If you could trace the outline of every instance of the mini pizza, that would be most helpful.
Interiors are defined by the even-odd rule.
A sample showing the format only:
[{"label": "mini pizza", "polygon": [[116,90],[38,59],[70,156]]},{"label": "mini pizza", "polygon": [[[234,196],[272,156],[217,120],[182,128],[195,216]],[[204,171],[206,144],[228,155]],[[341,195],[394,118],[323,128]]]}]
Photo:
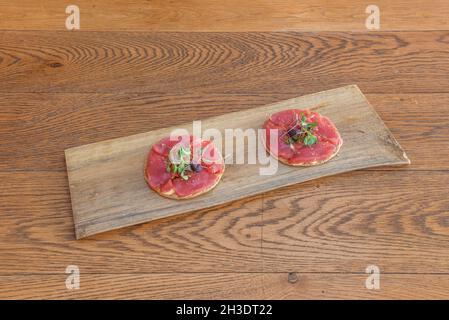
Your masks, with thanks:
[{"label": "mini pizza", "polygon": [[[315,112],[309,110],[289,109],[272,114],[264,123],[263,128],[266,129],[265,136],[265,147],[269,153],[283,163],[294,166],[311,166],[321,164],[333,158],[339,151],[343,141],[337,129],[330,119]],[[276,134],[273,141],[277,141],[278,147],[270,146],[270,136]]]},{"label": "mini pizza", "polygon": [[147,157],[144,171],[145,179],[150,187],[159,194],[168,198],[181,199],[193,198],[207,192],[215,187],[219,182],[224,172],[225,168],[223,157],[212,141],[199,139],[192,136],[184,136],[174,141],[167,137],[162,139],[153,145]]}]

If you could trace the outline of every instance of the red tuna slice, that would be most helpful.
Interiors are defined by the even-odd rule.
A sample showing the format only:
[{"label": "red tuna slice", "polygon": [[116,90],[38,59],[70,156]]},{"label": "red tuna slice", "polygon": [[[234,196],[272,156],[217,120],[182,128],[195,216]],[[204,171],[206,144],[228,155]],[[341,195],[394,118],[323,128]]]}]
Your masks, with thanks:
[{"label": "red tuna slice", "polygon": [[211,173],[215,173],[215,174],[223,172],[224,168],[224,160],[220,152],[215,145],[209,141],[202,141],[202,148],[201,165],[207,169]]},{"label": "red tuna slice", "polygon": [[180,197],[186,197],[193,196],[197,194],[208,190],[213,187],[220,178],[220,177],[212,173],[207,170],[203,170],[193,175],[187,180],[179,179],[175,179],[172,181],[174,188],[176,194]]},{"label": "red tuna slice", "polygon": [[170,193],[173,189],[173,184],[171,179],[169,179],[165,184],[161,185],[160,190],[163,193]]},{"label": "red tuna slice", "polygon": [[151,150],[148,156],[146,166],[146,178],[148,182],[153,189],[159,190],[161,186],[168,182],[171,177],[171,173],[166,171],[166,157],[163,156],[157,153],[153,150]]},{"label": "red tuna slice", "polygon": [[315,144],[310,146],[306,146],[302,145],[302,147],[296,148],[295,146],[295,154],[289,159],[289,163],[295,165],[313,165],[321,163],[328,160],[329,158],[333,156],[337,148],[335,145],[326,141],[320,141]]},{"label": "red tuna slice", "polygon": [[215,164],[207,166],[206,168],[210,173],[219,174],[223,172],[224,170],[224,164],[222,163],[215,163]]},{"label": "red tuna slice", "polygon": [[207,165],[212,164],[220,160],[221,156],[214,144],[209,141],[203,141],[201,145],[201,161],[203,165]]},{"label": "red tuna slice", "polygon": [[288,126],[292,124],[296,119],[296,113],[294,109],[290,109],[292,110],[286,110],[273,114],[269,117],[269,120],[278,128],[286,129],[287,127]]},{"label": "red tuna slice", "polygon": [[[203,193],[213,188],[218,182],[223,174],[225,166],[221,154],[213,143],[209,141],[203,141],[192,136],[183,136],[177,141],[171,141],[169,137],[164,138],[153,145],[147,159],[145,170],[145,177],[150,187],[158,193],[164,196],[177,199],[182,198],[189,198]],[[201,151],[205,149],[204,155],[207,163],[200,162],[203,168],[199,170],[185,169],[183,177],[177,172],[167,172],[167,164],[171,163],[170,158],[176,151],[179,146],[183,146],[190,149],[191,153],[190,161],[193,162],[194,158],[194,152],[200,152],[198,158],[201,159]],[[170,168],[173,169],[176,164],[172,163]]]},{"label": "red tuna slice", "polygon": [[[279,129],[279,126],[271,122],[271,120],[267,120],[263,127],[266,131],[265,134],[265,145],[267,149],[273,156],[278,157],[283,159],[287,159],[291,158],[294,154],[294,152],[290,145],[286,143],[285,138],[286,131],[283,129]],[[277,134],[278,145],[277,150],[273,147],[271,147],[270,142],[270,136],[276,134]],[[277,133],[276,133],[275,129],[278,129]]]},{"label": "red tuna slice", "polygon": [[327,141],[335,145],[337,145],[341,144],[341,137],[337,129],[330,119],[324,116],[321,116],[318,122],[319,124],[316,128],[314,132],[314,133],[324,141]]},{"label": "red tuna slice", "polygon": [[[171,140],[170,136],[162,139],[158,142],[154,144],[153,143],[152,150],[153,150],[157,153],[163,156],[168,156],[169,151],[178,143],[182,141],[184,142],[185,141],[189,142],[189,139],[183,139],[183,137],[179,137],[175,140]],[[187,145],[189,143],[182,143]]]},{"label": "red tuna slice", "polygon": [[[342,140],[337,129],[330,119],[315,112],[309,110],[291,109],[272,114],[262,127],[267,130],[265,138],[266,147],[268,151],[282,162],[292,165],[307,166],[318,164],[329,160],[337,153],[342,143]],[[303,115],[309,123],[317,122],[317,126],[311,131],[317,138],[318,142],[310,146],[306,146],[300,141],[289,144],[287,131],[297,124],[295,128],[299,129]],[[269,129],[279,129],[278,150],[277,152],[270,146],[269,141],[270,134]]]}]

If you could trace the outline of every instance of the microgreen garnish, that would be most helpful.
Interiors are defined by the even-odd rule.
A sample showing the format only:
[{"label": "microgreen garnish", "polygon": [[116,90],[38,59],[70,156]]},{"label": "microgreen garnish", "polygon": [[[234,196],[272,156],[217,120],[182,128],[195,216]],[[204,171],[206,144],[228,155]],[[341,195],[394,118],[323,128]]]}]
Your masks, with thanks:
[{"label": "microgreen garnish", "polygon": [[176,175],[178,175],[184,180],[188,180],[190,176],[187,174],[190,170],[191,173],[193,170],[197,172],[201,171],[201,165],[197,164],[193,169],[192,166],[190,157],[191,153],[190,149],[182,146],[177,149],[173,149],[170,151],[166,169],[168,173],[169,171]]},{"label": "microgreen garnish", "polygon": [[318,140],[316,136],[312,133],[313,129],[319,124],[316,122],[308,122],[306,117],[303,113],[300,120],[296,114],[296,120],[293,125],[287,130],[286,135],[286,143],[291,144],[295,143],[299,141],[303,143],[304,145],[309,146],[315,144]]},{"label": "microgreen garnish", "polygon": [[303,141],[304,145],[312,145],[316,143],[317,141],[317,137],[315,135],[311,134],[310,135],[306,135]]}]

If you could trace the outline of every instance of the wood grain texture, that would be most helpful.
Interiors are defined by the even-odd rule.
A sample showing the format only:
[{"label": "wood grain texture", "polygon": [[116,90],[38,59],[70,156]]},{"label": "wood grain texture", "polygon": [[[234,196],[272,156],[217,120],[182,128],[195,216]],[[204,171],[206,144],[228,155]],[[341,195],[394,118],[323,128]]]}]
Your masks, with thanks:
[{"label": "wood grain texture", "polygon": [[[365,21],[368,16],[365,12],[368,2],[350,0],[326,1],[267,0],[245,1],[230,0],[226,1],[214,0],[203,1],[199,0],[177,0],[173,1],[151,0],[114,1],[98,0],[93,3],[87,0],[76,0],[81,13],[81,31],[96,30],[108,31],[115,30],[140,31],[282,31],[290,30],[311,31],[366,31]],[[378,0],[374,3],[380,8],[381,18],[381,30],[432,30],[449,28],[449,11],[445,0],[435,0],[430,3],[424,0],[400,0],[392,2],[387,0]],[[0,21],[0,29],[13,30],[65,30],[65,21],[68,15],[64,9],[69,4],[54,0],[39,1],[23,0],[18,4],[4,0],[0,2],[2,17]]]},{"label": "wood grain texture", "polygon": [[[151,94],[99,94],[53,93],[40,94],[32,93],[11,94],[3,93],[0,97],[0,171],[34,170],[57,171],[65,171],[64,149],[71,147],[134,134],[176,125],[197,119],[217,116],[226,113],[240,111],[291,98],[292,94]],[[412,162],[410,166],[376,168],[372,170],[449,170],[449,163],[440,160],[449,158],[449,94],[368,94],[368,99],[406,151]],[[177,117],[167,117],[173,114]]]},{"label": "wood grain texture", "polygon": [[211,210],[200,210],[183,217],[173,217],[98,235],[76,242],[66,172],[12,172],[0,174],[1,180],[9,182],[0,184],[0,211],[2,215],[2,223],[0,227],[0,274],[33,273],[47,274],[64,272],[67,265],[76,264],[85,272],[125,273],[154,272],[217,272],[251,272],[261,270],[261,215],[262,201],[260,196],[237,201]]},{"label": "wood grain texture", "polygon": [[367,274],[297,274],[293,276],[286,273],[206,273],[192,274],[186,273],[152,274],[139,273],[141,274],[81,274],[80,289],[76,290],[66,290],[65,285],[66,274],[0,276],[0,299],[162,299],[311,299],[448,299],[449,275],[427,274],[381,274],[380,280],[381,284],[380,290],[369,290],[364,287]]},{"label": "wood grain texture", "polygon": [[194,272],[359,272],[371,264],[377,264],[386,273],[446,273],[449,267],[449,250],[446,244],[449,240],[448,219],[448,172],[404,171],[385,171],[381,172],[357,171],[291,186],[253,198],[238,201],[216,208],[156,221],[105,233],[76,241],[75,236],[67,180],[64,172],[13,172],[0,174],[0,180],[8,182],[0,184],[0,210],[2,217],[0,228],[0,273],[10,275],[26,273],[41,274],[62,273],[68,264],[77,264],[85,273]]},{"label": "wood grain texture", "polygon": [[449,33],[445,31],[413,32],[337,33],[174,33],[88,32],[5,32],[0,32],[0,92],[107,92],[196,93],[288,93],[296,96],[357,83],[364,93],[389,93],[448,92],[449,70]]},{"label": "wood grain texture", "polygon": [[261,143],[246,147],[235,142],[235,154],[227,154],[224,144],[221,151],[223,155],[232,156],[221,181],[212,191],[200,196],[181,203],[177,200],[168,199],[148,190],[148,186],[142,178],[145,159],[151,146],[162,138],[181,128],[192,134],[192,123],[68,149],[65,151],[74,220],[77,238],[83,238],[98,233],[174,215],[210,207],[257,194],[283,186],[353,170],[384,165],[406,164],[410,162],[405,153],[382,121],[360,91],[357,86],[348,86],[279,102],[252,110],[232,113],[217,117],[202,120],[200,130],[214,129],[220,131],[224,138],[225,129],[258,130],[271,114],[287,109],[302,108],[316,111],[330,118],[339,130],[344,143],[336,157],[325,164],[306,168],[298,168],[278,163],[271,170],[276,173],[262,174],[258,171],[269,166],[263,165],[235,164],[237,153],[245,154],[246,160],[250,151],[257,155],[257,148],[264,148]]},{"label": "wood grain texture", "polygon": [[[381,11],[381,32],[365,31],[366,3],[344,0],[334,2],[281,0],[233,1],[96,1],[76,0],[81,10],[81,31],[65,32],[65,4],[55,0],[0,1],[0,31],[0,48],[0,276],[0,298],[181,298],[203,298],[294,299],[323,298],[374,299],[379,298],[448,299],[448,214],[449,102],[448,31],[448,22],[449,5],[446,0],[377,1]],[[296,185],[215,208],[104,233],[79,241],[75,240],[63,151],[69,147],[120,137],[241,110],[356,82],[409,155],[413,165],[353,172]],[[373,262],[381,266],[381,291],[369,291],[364,288],[364,268]],[[82,275],[80,291],[66,291],[64,270],[68,264],[79,264]],[[283,31],[287,30],[312,32],[245,33],[240,31]],[[297,282],[289,282],[287,272],[299,272]],[[232,33],[189,33],[185,31],[236,31]],[[182,108],[176,118],[165,116]],[[152,31],[183,31],[179,33],[156,33]]]},{"label": "wood grain texture", "polygon": [[263,299],[263,278],[261,274],[253,273],[207,273],[191,274],[187,273],[137,274],[84,274],[80,271],[80,290],[67,290],[65,284],[66,274],[46,276],[0,276],[0,280],[5,286],[0,286],[0,298],[6,299],[21,298],[29,299],[43,297],[51,299],[187,299]]},{"label": "wood grain texture", "polygon": [[449,95],[443,94],[430,94],[426,95],[418,94],[392,95],[369,95],[367,99],[375,106],[376,110],[406,151],[408,156],[412,162],[412,166],[402,167],[395,167],[390,169],[397,170],[408,170],[412,169],[423,170],[448,170],[448,162],[441,159],[449,159],[449,118]]},{"label": "wood grain texture", "polygon": [[384,183],[379,184],[358,174],[354,174],[346,179],[332,180],[332,188],[328,178],[316,181],[314,187],[298,188],[284,188],[264,195],[263,214],[263,239],[262,243],[264,271],[295,271],[310,270],[310,272],[360,269],[367,265],[367,261],[378,266],[385,272],[407,272],[413,270],[432,270],[432,272],[445,272],[449,267],[449,250],[445,244],[449,239],[449,201],[446,196],[449,191],[449,173],[445,171],[432,174],[428,172],[417,172],[415,176],[407,174],[377,173]]},{"label": "wood grain texture", "polygon": [[368,274],[348,274],[344,273],[334,274],[304,274],[298,273],[296,282],[289,281],[289,275],[284,273],[276,274],[264,273],[264,299],[448,299],[449,277],[447,274],[440,275],[436,274],[380,274],[380,290],[366,290],[365,283]]}]

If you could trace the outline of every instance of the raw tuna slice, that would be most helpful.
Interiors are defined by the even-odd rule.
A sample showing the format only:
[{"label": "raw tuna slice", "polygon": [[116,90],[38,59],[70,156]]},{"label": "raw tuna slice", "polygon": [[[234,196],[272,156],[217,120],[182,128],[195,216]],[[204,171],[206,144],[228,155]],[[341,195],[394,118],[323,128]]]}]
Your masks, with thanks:
[{"label": "raw tuna slice", "polygon": [[150,187],[152,189],[161,195],[169,198],[182,199],[195,197],[208,191],[215,187],[220,180],[224,172],[225,167],[223,159],[220,152],[211,141],[205,140],[201,140],[192,136],[183,136],[178,139],[173,141],[168,137],[162,139],[153,145],[148,155],[145,166],[145,179]]},{"label": "raw tuna slice", "polygon": [[[298,166],[310,166],[320,164],[329,160],[337,154],[343,142],[343,141],[337,129],[330,119],[314,111],[297,109],[289,109],[272,114],[264,123],[263,128],[266,129],[265,140],[265,145],[268,152],[280,161],[289,165]],[[270,136],[274,136],[278,143],[277,148],[270,145]]]}]

